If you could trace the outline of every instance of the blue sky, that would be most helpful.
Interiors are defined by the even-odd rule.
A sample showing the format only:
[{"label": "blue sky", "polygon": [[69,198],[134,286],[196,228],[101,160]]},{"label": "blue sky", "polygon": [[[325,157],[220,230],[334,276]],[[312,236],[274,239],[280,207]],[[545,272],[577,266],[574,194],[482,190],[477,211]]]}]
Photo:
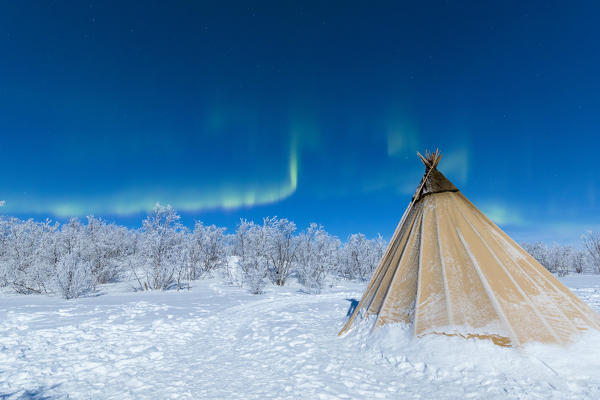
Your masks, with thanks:
[{"label": "blue sky", "polygon": [[173,204],[189,225],[196,219],[233,228],[240,218],[256,219],[274,215],[295,220],[301,229],[314,220],[341,238],[353,232],[390,237],[424,171],[414,152],[439,147],[444,155],[439,167],[472,201],[517,240],[576,241],[585,230],[600,228],[596,149],[600,141],[600,27],[596,20],[600,7],[596,2],[466,2],[444,1],[408,2],[229,2],[29,2],[3,2],[0,12],[0,199],[6,201],[2,213],[35,218],[96,215],[134,228],[156,201]]}]

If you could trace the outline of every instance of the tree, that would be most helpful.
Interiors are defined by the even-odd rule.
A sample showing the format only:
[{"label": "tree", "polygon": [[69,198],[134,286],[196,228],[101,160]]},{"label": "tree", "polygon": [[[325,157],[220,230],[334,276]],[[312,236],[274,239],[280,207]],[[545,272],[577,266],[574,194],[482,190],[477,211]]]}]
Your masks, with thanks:
[{"label": "tree", "polygon": [[164,207],[157,203],[150,215],[143,220],[140,241],[140,270],[134,266],[133,271],[141,290],[159,289],[166,290],[176,281],[176,275],[184,265],[185,253],[184,241],[185,237],[185,230],[179,221],[180,217],[171,206]]},{"label": "tree", "polygon": [[592,266],[595,273],[600,273],[600,232],[587,231],[582,237],[584,247],[587,251],[592,262]]},{"label": "tree", "polygon": [[10,218],[4,227],[6,236],[4,244],[5,246],[5,266],[6,270],[4,279],[11,284],[16,292],[22,294],[39,293],[47,293],[52,289],[48,287],[49,277],[52,272],[48,269],[48,265],[44,263],[42,259],[43,249],[42,245],[43,231],[42,227],[31,219],[24,221],[14,218]]},{"label": "tree", "polygon": [[549,263],[548,255],[549,251],[547,246],[543,243],[538,241],[533,243],[522,243],[521,247],[526,251],[535,259],[547,269],[549,269],[550,261]]},{"label": "tree", "polygon": [[296,268],[299,282],[310,292],[319,293],[326,278],[337,266],[340,241],[326,232],[323,227],[312,222],[309,227],[299,235],[296,251]]},{"label": "tree", "polygon": [[204,226],[202,222],[198,221],[195,225],[193,233],[190,237],[188,252],[188,261],[189,265],[188,270],[189,279],[194,280],[209,274],[226,263],[226,243],[225,228],[218,228],[214,225],[208,226]]},{"label": "tree", "polygon": [[549,257],[548,255],[549,263],[548,268],[551,272],[555,273],[559,276],[562,277],[567,275],[569,271],[569,267],[573,261],[573,249],[569,246],[554,244],[549,250]]},{"label": "tree", "polygon": [[263,221],[263,229],[266,242],[268,256],[270,260],[269,267],[269,275],[273,283],[279,286],[284,286],[287,279],[291,273],[294,260],[296,255],[297,239],[294,235],[297,226],[292,222],[285,219],[277,219],[277,216],[272,218],[265,218]]},{"label": "tree", "polygon": [[584,272],[586,264],[586,252],[581,250],[574,250],[572,256],[572,261],[574,272],[580,274]]},{"label": "tree", "polygon": [[83,294],[94,288],[94,283],[93,278],[90,272],[91,266],[88,261],[82,258],[75,253],[67,253],[60,258],[56,266],[55,275],[56,286],[62,296],[67,300],[79,297]]},{"label": "tree", "polygon": [[254,294],[261,294],[266,284],[265,279],[270,268],[270,258],[267,254],[268,236],[269,233],[265,226],[259,226],[252,222],[241,220],[237,228],[233,244],[233,253],[242,272],[242,285],[246,287]]},{"label": "tree", "polygon": [[4,217],[0,217],[0,287],[7,287],[10,283],[12,272],[10,267],[8,264],[8,253],[9,245],[8,238],[10,230],[10,226],[8,222]]},{"label": "tree", "polygon": [[57,255],[56,262],[51,264],[54,270],[54,275],[55,287],[65,299],[71,299],[76,298],[87,292],[94,289],[96,283],[93,278],[91,270],[92,268],[89,258],[89,244],[85,229],[77,219],[71,218],[69,222],[61,227],[51,256]]},{"label": "tree", "polygon": [[96,283],[101,284],[111,282],[117,279],[123,268],[125,261],[130,251],[132,236],[128,229],[123,227],[105,223],[104,221],[93,216],[87,216],[88,221],[85,231],[87,238],[88,247],[87,254],[91,267],[91,273]]},{"label": "tree", "polygon": [[550,272],[562,276],[566,276],[571,269],[577,273],[582,273],[586,267],[587,262],[586,257],[586,252],[567,245],[563,245],[555,244],[549,247],[541,242],[535,243],[523,243],[522,247]]},{"label": "tree", "polygon": [[347,279],[353,279],[366,280],[371,276],[381,259],[385,250],[385,242],[380,236],[375,240],[369,240],[362,234],[352,234],[342,248],[340,258],[340,272],[341,276]]}]

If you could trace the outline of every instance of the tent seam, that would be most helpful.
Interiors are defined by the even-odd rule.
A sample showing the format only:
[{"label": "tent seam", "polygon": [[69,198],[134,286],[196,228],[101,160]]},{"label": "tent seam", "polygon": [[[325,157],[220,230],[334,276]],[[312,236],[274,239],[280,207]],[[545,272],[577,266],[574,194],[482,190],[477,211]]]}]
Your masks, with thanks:
[{"label": "tent seam", "polygon": [[420,297],[421,287],[422,261],[423,234],[423,228],[425,217],[426,210],[424,208],[421,218],[421,223],[419,231],[419,252],[418,259],[417,282],[417,290],[414,303],[414,307],[413,328],[415,337],[417,333],[417,327],[419,319],[419,308],[418,306]]},{"label": "tent seam", "polygon": [[560,338],[555,331],[543,316],[542,314],[532,302],[527,295],[521,288],[512,275],[505,267],[494,252],[464,214],[458,207],[458,210],[476,235],[478,236],[481,241],[488,250],[492,256],[500,266],[525,300],[533,310],[535,314],[542,322],[551,333],[553,337],[558,341],[556,342],[562,342],[561,338]]},{"label": "tent seam", "polygon": [[[401,262],[403,257],[404,257],[406,248],[408,245],[409,240],[407,240],[402,250],[401,256],[399,258],[398,264],[391,278],[388,286],[382,300],[381,307],[377,313],[377,317],[375,321],[374,328],[376,327],[378,322],[380,318],[381,310],[386,302],[397,273]],[[408,233],[409,238],[414,228],[414,224],[412,224],[410,230]],[[419,218],[415,217],[415,222],[416,224]],[[421,227],[422,225],[422,219],[421,221]]]},{"label": "tent seam", "polygon": [[[379,283],[377,284],[377,288],[381,287],[381,282],[387,273],[387,272],[392,265],[395,258],[392,253],[390,254],[388,267],[379,271],[378,271],[374,281],[375,282],[379,280]],[[397,252],[398,248],[404,236],[401,234],[402,230],[401,230],[395,244],[396,251],[393,253]],[[367,312],[374,300],[374,296],[372,296],[369,302],[362,307],[367,307]],[[406,246],[406,243],[405,243],[401,252],[398,259],[398,264],[402,258],[403,253]],[[408,233],[406,236],[407,240],[405,241],[408,242],[409,237],[412,230],[412,225],[408,229]],[[375,284],[373,284],[373,287],[369,287],[365,293],[368,293],[369,290],[375,287]],[[408,215],[407,218],[408,221]]]},{"label": "tent seam", "polygon": [[485,278],[475,258],[471,252],[469,247],[464,238],[457,227],[456,231],[463,246],[472,262],[474,267],[487,294],[499,317],[505,325],[511,334],[513,340],[515,341],[516,345],[520,345],[520,342],[516,334],[508,322],[508,320],[502,309],[489,284]]},{"label": "tent seam", "polygon": [[[572,328],[575,333],[579,330],[560,308],[554,299],[546,294],[543,288],[539,286],[535,280],[525,271],[523,271],[525,278],[533,286],[543,295],[545,299],[549,300],[554,307],[560,315],[568,324]],[[501,235],[495,233],[493,236],[496,243],[500,245],[514,246]],[[556,287],[549,281],[544,277],[547,283],[551,285],[552,288],[558,291]],[[535,269],[533,265],[525,258],[524,260],[530,267]],[[561,297],[568,297],[561,293]],[[523,270],[518,264],[516,265]],[[503,242],[499,242],[500,239]],[[484,220],[485,222],[489,222]],[[499,238],[495,237],[499,236]]]},{"label": "tent seam", "polygon": [[[567,295],[561,290],[549,279],[542,273],[539,275],[557,292],[572,306],[573,306],[590,325],[595,326],[600,330],[600,325],[592,321],[587,317],[587,313],[582,310],[580,305]],[[523,250],[525,253],[525,261],[535,270],[537,270],[537,266],[530,260],[534,258],[530,254]],[[519,247],[517,243],[504,232],[499,228],[500,232],[503,239],[510,244],[511,243]],[[462,196],[469,206],[477,210],[477,209],[466,197]],[[484,219],[488,221],[488,223],[495,225],[488,217],[484,214],[480,212]]]},{"label": "tent seam", "polygon": [[443,278],[444,291],[446,298],[446,306],[448,317],[448,321],[450,325],[454,325],[454,318],[452,314],[451,307],[451,301],[449,292],[447,276],[445,263],[443,254],[442,249],[440,232],[438,219],[437,208],[434,209],[436,230],[437,234],[438,241],[437,241]]}]

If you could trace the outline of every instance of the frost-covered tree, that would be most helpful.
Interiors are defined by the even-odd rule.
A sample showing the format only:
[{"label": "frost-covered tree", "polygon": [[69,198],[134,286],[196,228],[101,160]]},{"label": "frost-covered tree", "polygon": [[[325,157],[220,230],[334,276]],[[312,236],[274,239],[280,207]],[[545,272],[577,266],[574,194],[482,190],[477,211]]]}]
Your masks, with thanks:
[{"label": "frost-covered tree", "polygon": [[587,255],[585,251],[578,249],[574,249],[572,253],[572,264],[573,270],[574,272],[579,274],[583,273],[586,267],[587,263]]},{"label": "frost-covered tree", "polygon": [[91,272],[91,266],[89,262],[75,253],[67,253],[60,257],[56,266],[55,281],[57,288],[62,297],[68,300],[79,297],[90,290],[94,288],[94,281]]},{"label": "frost-covered tree", "polygon": [[188,253],[188,279],[193,280],[197,279],[209,274],[213,271],[222,266],[227,262],[226,255],[226,243],[225,228],[219,228],[214,225],[208,226],[204,226],[202,222],[198,221],[195,225],[193,233],[189,236]]},{"label": "frost-covered tree", "polygon": [[594,273],[600,273],[600,232],[587,231],[582,237],[582,240],[584,247],[588,253],[592,266]]},{"label": "frost-covered tree", "polygon": [[323,286],[326,277],[336,269],[339,257],[338,253],[340,246],[340,241],[326,232],[323,227],[312,222],[309,227],[299,235],[296,251],[296,269],[299,281],[309,292],[319,293]]},{"label": "frost-covered tree", "polygon": [[157,289],[166,290],[176,281],[177,276],[185,261],[185,230],[179,221],[180,217],[171,206],[162,206],[157,203],[150,215],[143,222],[140,238],[139,267],[134,265],[133,271],[141,290]]},{"label": "frost-covered tree", "polygon": [[88,246],[87,253],[88,260],[91,265],[91,272],[96,283],[101,284],[115,281],[124,268],[125,260],[129,254],[131,245],[132,235],[126,228],[112,224],[108,224],[102,220],[93,216],[88,216],[86,228],[86,232]]},{"label": "frost-covered tree", "polygon": [[269,232],[265,225],[261,226],[257,225],[253,222],[242,220],[237,228],[233,242],[233,253],[237,260],[242,276],[242,285],[246,287],[254,294],[261,294],[266,284],[266,279],[270,266],[270,258],[268,255],[268,250]]},{"label": "frost-covered tree", "polygon": [[535,259],[541,264],[549,270],[549,258],[548,260],[549,253],[548,248],[543,242],[537,241],[539,242],[527,243],[522,243],[521,247],[526,251]]},{"label": "frost-covered tree", "polygon": [[222,266],[221,275],[226,282],[231,285],[239,286],[243,285],[243,280],[241,268],[239,264],[235,249],[236,245],[236,231],[231,234],[226,234],[224,239],[225,245],[225,261]]},{"label": "frost-covered tree", "polygon": [[7,287],[10,283],[10,279],[12,272],[8,263],[8,238],[10,227],[8,220],[3,217],[0,217],[0,287]]},{"label": "frost-covered tree", "polygon": [[269,275],[272,282],[279,286],[283,286],[292,272],[292,267],[296,256],[297,238],[293,235],[296,230],[296,225],[292,222],[285,219],[273,218],[264,218],[262,228],[266,242],[267,250],[267,254],[270,260],[269,267]]},{"label": "frost-covered tree", "polygon": [[372,240],[367,239],[364,234],[352,234],[342,248],[340,252],[340,272],[341,276],[347,279],[358,279],[363,281],[369,279],[382,257],[385,250],[385,242],[379,235],[378,239]]},{"label": "frost-covered tree", "polygon": [[43,251],[43,238],[44,232],[42,226],[31,219],[24,221],[15,218],[11,218],[6,222],[5,255],[6,279],[12,286],[17,293],[27,294],[32,293],[46,293],[52,290],[48,287],[49,277],[53,273],[48,268],[42,257]]},{"label": "frost-covered tree", "polygon": [[129,272],[128,279],[134,278],[138,285],[138,289],[143,290],[142,275],[143,277],[143,270],[140,266],[142,262],[142,235],[141,230],[133,230],[129,231],[127,247],[127,255],[123,262],[123,270]]},{"label": "frost-covered tree", "polygon": [[556,244],[549,246],[541,242],[523,243],[522,247],[550,272],[562,276],[566,276],[571,270],[577,273],[581,273],[587,268],[588,262],[586,251],[572,247],[574,246]]},{"label": "frost-covered tree", "polygon": [[96,283],[92,274],[92,266],[89,260],[89,239],[86,234],[86,230],[79,220],[73,218],[66,224],[62,225],[57,238],[57,242],[54,243],[57,256],[56,263],[52,265],[54,272],[54,279],[55,287],[62,296],[66,299],[76,298],[89,291],[94,289]]},{"label": "frost-covered tree", "polygon": [[548,261],[548,268],[551,272],[555,273],[559,276],[566,276],[569,272],[570,267],[573,261],[573,252],[572,247],[561,245],[556,244],[549,248]]}]

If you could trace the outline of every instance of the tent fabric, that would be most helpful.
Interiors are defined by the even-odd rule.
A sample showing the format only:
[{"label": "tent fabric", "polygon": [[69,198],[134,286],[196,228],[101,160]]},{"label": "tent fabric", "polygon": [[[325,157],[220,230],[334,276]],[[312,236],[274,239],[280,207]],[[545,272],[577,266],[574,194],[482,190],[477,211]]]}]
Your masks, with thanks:
[{"label": "tent fabric", "polygon": [[360,302],[340,334],[348,330],[358,315],[376,315],[375,327],[390,323],[406,322],[412,325],[415,335],[438,334],[490,339],[498,345],[517,346],[531,342],[555,343],[562,344],[569,342],[574,334],[590,329],[600,329],[600,316],[576,296],[478,209],[437,170],[427,171],[407,212],[396,231]]}]

